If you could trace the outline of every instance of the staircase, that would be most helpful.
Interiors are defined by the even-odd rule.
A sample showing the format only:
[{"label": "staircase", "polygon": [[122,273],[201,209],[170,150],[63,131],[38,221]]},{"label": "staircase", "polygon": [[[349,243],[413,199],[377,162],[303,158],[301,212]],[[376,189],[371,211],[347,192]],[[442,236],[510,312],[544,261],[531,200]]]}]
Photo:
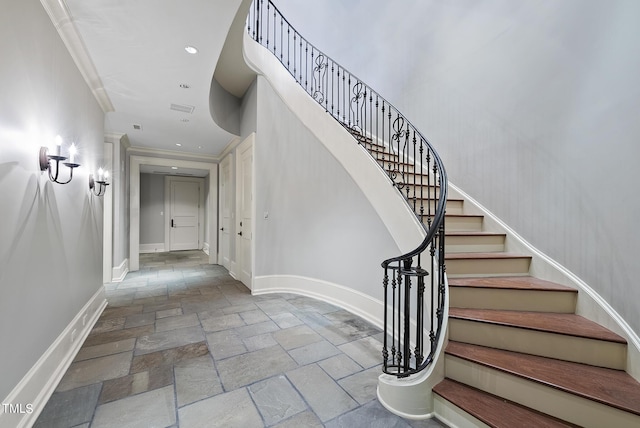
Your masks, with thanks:
[{"label": "staircase", "polygon": [[[428,236],[415,251],[384,261],[385,329],[383,352],[383,372],[405,378],[427,367],[433,360],[441,329],[445,293],[444,270],[446,266],[450,296],[448,345],[445,350],[445,379],[433,388],[435,413],[441,418],[458,427],[572,427],[640,427],[640,384],[625,372],[627,345],[624,338],[576,314],[577,290],[529,276],[531,256],[506,252],[506,234],[484,231],[484,216],[465,213],[464,200],[448,197],[444,167],[434,149],[400,112],[356,77],[316,48],[297,32],[270,1],[255,0],[247,20],[247,30],[253,39],[271,51],[312,98],[347,129],[381,166],[424,224]],[[410,348],[411,309],[416,307],[415,347]],[[444,205],[438,202],[441,195],[447,202],[443,224]],[[430,328],[427,339],[419,338]],[[392,304],[392,313],[385,312]],[[430,293],[431,301],[423,296]]]},{"label": "staircase", "polygon": [[[640,427],[640,384],[625,372],[627,343],[623,338],[597,324],[575,314],[577,290],[529,276],[531,256],[505,252],[506,234],[483,231],[483,216],[465,214],[463,199],[449,198],[447,202],[446,229],[446,261],[450,294],[449,341],[445,351],[445,379],[434,388],[436,413],[457,427],[518,427],[522,426],[549,427]],[[353,135],[388,172],[403,169],[392,151],[352,131]]]}]

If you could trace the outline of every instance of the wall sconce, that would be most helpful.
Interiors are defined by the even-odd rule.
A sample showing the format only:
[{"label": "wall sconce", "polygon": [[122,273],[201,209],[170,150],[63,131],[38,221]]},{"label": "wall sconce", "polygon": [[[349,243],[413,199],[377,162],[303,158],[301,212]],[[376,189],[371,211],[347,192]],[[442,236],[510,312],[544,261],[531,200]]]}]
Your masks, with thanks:
[{"label": "wall sconce", "polygon": [[93,194],[97,196],[103,196],[106,191],[106,187],[110,184],[108,183],[109,171],[104,171],[101,167],[98,171],[97,181],[95,180],[93,174],[89,174],[89,187]]},{"label": "wall sconce", "polygon": [[[77,151],[76,145],[72,143],[69,149],[69,158],[65,157],[61,155],[62,138],[58,135],[55,139],[56,147],[56,155],[48,155],[49,149],[43,145],[40,149],[39,158],[40,171],[48,171],[48,174],[50,181],[60,184],[67,184],[73,179],[73,170],[81,165],[74,162]],[[58,181],[60,169],[60,162],[64,165],[68,167],[70,171],[68,181]],[[55,161],[55,173],[53,173],[52,161]],[[69,159],[69,162],[62,162],[68,159]]]}]

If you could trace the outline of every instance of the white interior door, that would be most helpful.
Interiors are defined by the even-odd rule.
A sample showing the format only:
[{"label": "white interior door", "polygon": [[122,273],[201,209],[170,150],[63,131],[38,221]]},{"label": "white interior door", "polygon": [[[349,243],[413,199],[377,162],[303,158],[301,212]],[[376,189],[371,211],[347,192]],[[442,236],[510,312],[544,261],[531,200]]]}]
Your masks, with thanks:
[{"label": "white interior door", "polygon": [[219,195],[220,199],[220,236],[219,240],[220,242],[219,263],[229,270],[231,270],[231,235],[233,226],[231,217],[232,209],[232,156],[230,153],[222,162],[220,166],[220,191]]},{"label": "white interior door", "polygon": [[236,248],[238,264],[238,279],[251,289],[252,281],[252,243],[253,179],[253,135],[238,146],[237,153],[236,182],[237,188],[236,201],[237,221]]},{"label": "white interior door", "polygon": [[170,213],[169,224],[170,236],[170,251],[183,250],[199,249],[199,238],[200,234],[199,227],[200,194],[200,184],[197,182],[183,181],[170,181]]}]

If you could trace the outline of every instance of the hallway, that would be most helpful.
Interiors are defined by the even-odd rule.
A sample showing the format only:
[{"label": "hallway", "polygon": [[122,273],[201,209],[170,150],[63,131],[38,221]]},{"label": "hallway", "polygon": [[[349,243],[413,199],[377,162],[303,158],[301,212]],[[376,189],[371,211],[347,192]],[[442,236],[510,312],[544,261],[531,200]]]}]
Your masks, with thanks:
[{"label": "hallway", "polygon": [[388,413],[375,398],[380,356],[380,330],[348,312],[314,299],[288,294],[252,296],[244,285],[234,280],[222,266],[207,264],[207,255],[198,251],[140,254],[141,270],[128,274],[125,281],[107,285],[108,305],[37,421],[36,427],[260,427],[442,427],[438,421],[409,421]]}]

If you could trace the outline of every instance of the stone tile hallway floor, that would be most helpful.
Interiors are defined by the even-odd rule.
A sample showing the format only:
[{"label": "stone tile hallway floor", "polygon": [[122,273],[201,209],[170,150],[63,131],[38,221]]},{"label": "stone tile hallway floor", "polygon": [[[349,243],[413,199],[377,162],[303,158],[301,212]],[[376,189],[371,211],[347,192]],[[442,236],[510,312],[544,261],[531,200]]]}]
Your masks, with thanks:
[{"label": "stone tile hallway floor", "polygon": [[222,266],[207,264],[207,256],[199,251],[140,254],[140,271],[129,273],[124,282],[106,285],[108,305],[36,422],[35,427],[81,427],[86,428],[123,427],[222,427],[226,428],[277,427],[368,427],[443,427],[437,420],[413,421],[397,417],[382,407],[376,397],[377,378],[380,373],[381,331],[353,314],[319,300],[292,294],[274,294],[253,296],[243,284],[233,279]]}]

